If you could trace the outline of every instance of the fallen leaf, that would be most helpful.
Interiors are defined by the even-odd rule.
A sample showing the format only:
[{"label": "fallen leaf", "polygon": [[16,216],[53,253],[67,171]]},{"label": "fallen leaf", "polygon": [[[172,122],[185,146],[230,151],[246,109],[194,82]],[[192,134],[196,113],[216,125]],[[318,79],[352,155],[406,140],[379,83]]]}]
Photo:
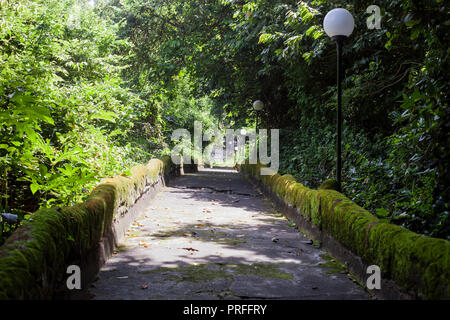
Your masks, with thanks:
[{"label": "fallen leaf", "polygon": [[139,246],[143,246],[145,248],[149,247],[148,246],[148,244],[144,241],[140,241],[139,244]]},{"label": "fallen leaf", "polygon": [[192,248],[181,248],[181,249],[189,251],[199,251],[199,250]]},{"label": "fallen leaf", "polygon": [[144,289],[148,289],[148,286],[146,285],[142,285],[141,288]]}]

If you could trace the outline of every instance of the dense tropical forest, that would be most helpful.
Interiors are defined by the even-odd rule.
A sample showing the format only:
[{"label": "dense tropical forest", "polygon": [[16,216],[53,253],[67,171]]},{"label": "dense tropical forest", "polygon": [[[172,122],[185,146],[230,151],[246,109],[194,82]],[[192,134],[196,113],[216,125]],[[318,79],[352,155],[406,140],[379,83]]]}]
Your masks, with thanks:
[{"label": "dense tropical forest", "polygon": [[[343,80],[343,193],[378,217],[429,236],[450,239],[449,196],[449,110],[448,101],[449,9],[442,0],[414,1],[255,0],[251,1],[223,0],[0,0],[0,211],[16,214],[20,220],[27,219],[40,207],[67,206],[82,200],[103,177],[124,173],[135,164],[170,153],[172,130],[179,128],[193,129],[195,120],[202,121],[204,128],[231,128],[254,127],[256,117],[251,103],[258,99],[266,103],[261,115],[261,127],[280,129],[280,173],[289,173],[308,187],[317,188],[324,180],[335,177],[336,147],[336,45],[325,33],[322,25],[325,14],[333,8],[342,7],[350,11],[355,19],[355,30],[344,44],[343,59],[345,74]],[[381,10],[380,28],[368,28],[366,8],[375,3]],[[16,226],[0,222],[2,243]]]}]

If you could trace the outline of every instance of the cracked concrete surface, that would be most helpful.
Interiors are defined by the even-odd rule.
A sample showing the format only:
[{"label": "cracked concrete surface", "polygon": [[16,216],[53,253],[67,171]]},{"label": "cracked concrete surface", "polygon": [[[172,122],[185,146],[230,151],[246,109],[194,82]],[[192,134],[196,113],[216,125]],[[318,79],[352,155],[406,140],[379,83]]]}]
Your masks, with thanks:
[{"label": "cracked concrete surface", "polygon": [[304,299],[370,299],[368,293],[350,278],[343,267],[333,267],[334,261],[329,258],[298,231],[295,226],[279,214],[271,202],[254,186],[241,178],[237,172],[231,169],[202,169],[201,171],[176,178],[162,191],[129,230],[123,244],[118,248],[117,252],[100,271],[98,278],[89,289],[89,298],[94,299]]}]

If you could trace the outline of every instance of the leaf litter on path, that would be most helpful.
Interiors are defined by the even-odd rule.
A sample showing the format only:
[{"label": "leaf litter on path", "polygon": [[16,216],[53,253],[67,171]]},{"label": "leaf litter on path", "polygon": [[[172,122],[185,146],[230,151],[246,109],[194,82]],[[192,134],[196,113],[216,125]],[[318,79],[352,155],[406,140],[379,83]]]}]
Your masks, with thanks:
[{"label": "leaf litter on path", "polygon": [[139,243],[139,246],[143,246],[142,247],[146,248],[150,245],[144,241],[141,240]]}]

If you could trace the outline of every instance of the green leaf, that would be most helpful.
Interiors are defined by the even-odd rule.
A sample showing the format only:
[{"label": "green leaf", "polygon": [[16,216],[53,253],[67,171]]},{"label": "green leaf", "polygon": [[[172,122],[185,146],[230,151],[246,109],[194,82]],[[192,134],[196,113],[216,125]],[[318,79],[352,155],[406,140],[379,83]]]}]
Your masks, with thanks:
[{"label": "green leaf", "polygon": [[48,173],[48,169],[45,165],[41,164],[40,166],[39,164],[39,171],[42,176],[44,176]]},{"label": "green leaf", "polygon": [[262,33],[259,38],[258,44],[259,43],[266,43],[270,41],[273,37],[273,35],[268,33]]},{"label": "green leaf", "polygon": [[35,194],[37,190],[38,191],[40,189],[40,185],[36,184],[37,183],[32,183],[30,186],[30,187],[32,194]]},{"label": "green leaf", "polygon": [[305,34],[308,36],[309,36],[315,31],[316,27],[317,26],[311,26],[306,32]]}]

